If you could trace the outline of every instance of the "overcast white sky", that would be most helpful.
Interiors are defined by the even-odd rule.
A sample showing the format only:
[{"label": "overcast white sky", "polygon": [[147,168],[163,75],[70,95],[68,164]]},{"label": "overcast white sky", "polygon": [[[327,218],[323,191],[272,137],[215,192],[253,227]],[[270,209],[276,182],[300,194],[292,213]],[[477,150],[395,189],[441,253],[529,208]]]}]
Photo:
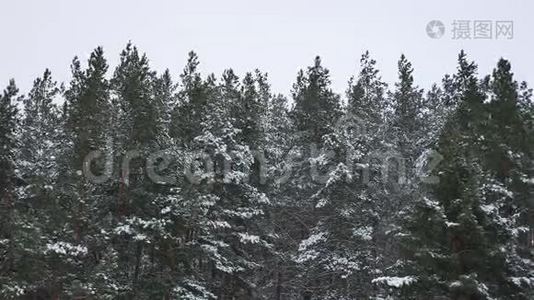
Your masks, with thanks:
[{"label": "overcast white sky", "polygon": [[[54,77],[60,81],[68,81],[70,74],[69,65],[75,54],[85,59],[92,49],[99,45],[103,46],[110,64],[114,67],[121,50],[130,39],[149,56],[153,68],[159,71],[169,68],[176,79],[183,67],[189,51],[194,50],[200,55],[201,71],[219,74],[226,68],[231,67],[239,74],[258,68],[268,73],[274,90],[288,95],[298,70],[311,64],[315,55],[320,55],[331,72],[334,90],[341,93],[345,91],[349,77],[357,73],[360,55],[367,49],[377,61],[384,79],[390,83],[396,79],[396,63],[401,53],[405,53],[414,65],[416,81],[420,85],[426,87],[442,78],[443,74],[454,72],[457,54],[462,47],[479,65],[481,73],[489,73],[500,56],[510,59],[517,79],[526,80],[534,87],[534,2],[526,0],[426,1],[302,1],[277,0],[263,1],[237,0],[223,1],[129,1],[93,0],[89,1],[55,0],[50,1],[2,0],[0,7],[0,83],[4,86],[13,76],[24,93],[28,91],[34,78],[40,75],[46,67],[50,68]],[[453,40],[452,25],[453,20],[468,20],[513,21],[514,38],[509,40],[493,38],[489,39]],[[439,39],[432,39],[427,36],[425,29],[428,22],[435,19],[440,20],[446,25],[445,35]]]}]

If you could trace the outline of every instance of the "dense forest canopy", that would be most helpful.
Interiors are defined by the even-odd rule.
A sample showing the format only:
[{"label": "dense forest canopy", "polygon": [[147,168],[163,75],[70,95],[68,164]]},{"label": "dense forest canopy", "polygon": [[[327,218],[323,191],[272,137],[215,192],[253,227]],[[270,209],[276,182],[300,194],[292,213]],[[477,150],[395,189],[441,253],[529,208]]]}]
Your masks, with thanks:
[{"label": "dense forest canopy", "polygon": [[220,76],[198,73],[199,57],[192,51],[181,74],[154,72],[146,55],[129,43],[120,55],[119,65],[110,70],[101,46],[94,50],[87,61],[72,60],[72,81],[60,84],[47,69],[27,93],[20,93],[12,79],[0,96],[0,299],[288,299],[534,299],[534,104],[530,87],[514,78],[510,62],[501,58],[490,75],[477,74],[477,65],[461,50],[456,71],[426,91],[415,85],[417,72],[404,54],[398,61],[398,80],[389,87],[382,79],[370,52],[365,52],[343,95],[332,91],[329,72],[318,57],[297,74],[290,98],[272,93],[267,74],[257,69],[241,76],[228,69]]}]

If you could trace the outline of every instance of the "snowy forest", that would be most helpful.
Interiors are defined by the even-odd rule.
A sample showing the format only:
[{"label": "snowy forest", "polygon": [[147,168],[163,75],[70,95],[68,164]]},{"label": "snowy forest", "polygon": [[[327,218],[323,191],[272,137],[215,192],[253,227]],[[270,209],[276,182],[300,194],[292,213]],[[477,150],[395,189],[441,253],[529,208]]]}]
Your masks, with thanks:
[{"label": "snowy forest", "polygon": [[[456,71],[434,84],[418,79],[410,60],[399,52],[396,83],[385,84],[369,51],[362,55],[343,93],[332,90],[329,71],[318,56],[297,74],[289,96],[272,93],[267,74],[258,69],[241,75],[228,68],[221,75],[199,73],[199,57],[192,51],[181,74],[153,71],[147,56],[129,42],[120,55],[118,66],[109,66],[101,47],[96,48],[86,61],[72,60],[70,82],[58,83],[48,69],[23,94],[11,79],[0,96],[0,299],[146,299],[231,300],[264,299],[282,300],[409,299],[534,299],[534,103],[530,87],[514,76],[510,61],[501,58],[490,74],[478,74],[476,63],[463,51],[459,52]],[[423,91],[415,82],[431,86]]]}]

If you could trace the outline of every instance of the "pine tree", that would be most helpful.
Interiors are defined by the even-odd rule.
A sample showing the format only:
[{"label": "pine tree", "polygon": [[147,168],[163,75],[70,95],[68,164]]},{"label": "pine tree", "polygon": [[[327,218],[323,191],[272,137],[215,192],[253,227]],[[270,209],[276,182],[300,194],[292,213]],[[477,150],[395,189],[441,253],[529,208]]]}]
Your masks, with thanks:
[{"label": "pine tree", "polygon": [[375,63],[367,52],[362,56],[361,70],[357,77],[349,82],[347,111],[337,122],[332,133],[323,137],[322,151],[319,156],[314,158],[318,171],[324,176],[321,184],[311,198],[314,202],[314,214],[317,219],[307,238],[302,240],[299,246],[297,260],[302,266],[304,275],[312,279],[309,283],[313,296],[323,299],[347,299],[372,297],[374,288],[371,280],[380,273],[381,251],[379,242],[381,226],[378,216],[383,216],[385,200],[380,198],[383,194],[379,175],[381,166],[375,162],[380,159],[381,131],[387,114],[386,110],[385,85],[374,67]]},{"label": "pine tree", "polygon": [[48,294],[50,298],[58,297],[61,293],[62,285],[68,281],[68,263],[60,264],[62,248],[55,247],[67,238],[62,228],[65,216],[57,197],[56,189],[59,169],[58,164],[60,137],[60,118],[59,110],[55,104],[61,93],[61,87],[52,79],[51,72],[47,69],[42,76],[36,79],[29,95],[23,98],[24,114],[21,127],[20,136],[21,150],[18,154],[20,175],[24,181],[25,185],[21,193],[21,199],[27,206],[25,217],[29,219],[39,234],[38,238],[34,240],[31,248],[35,259],[40,265],[35,265],[34,279],[27,288],[27,293]]},{"label": "pine tree", "polygon": [[[107,159],[111,159],[109,118],[110,102],[109,83],[105,76],[108,68],[102,47],[98,47],[91,54],[87,63],[87,68],[83,69],[77,57],[72,62],[72,79],[65,93],[66,99],[63,120],[63,144],[60,163],[61,175],[57,188],[64,208],[67,212],[67,227],[72,239],[63,241],[88,249],[84,256],[75,260],[78,264],[73,272],[79,274],[64,288],[66,294],[72,297],[81,297],[94,293],[106,296],[112,289],[107,277],[111,271],[102,271],[113,266],[113,261],[106,261],[106,254],[113,249],[107,241],[109,239],[110,223],[111,200],[106,193],[106,188],[110,183],[105,181],[111,176]],[[95,179],[99,176],[103,176],[105,182]]]},{"label": "pine tree", "polygon": [[3,94],[1,98],[0,115],[2,121],[1,132],[0,132],[2,148],[0,149],[1,173],[1,185],[2,204],[5,208],[12,206],[14,202],[13,196],[15,177],[15,170],[16,166],[15,161],[15,152],[18,147],[16,140],[16,132],[18,120],[17,110],[15,101],[18,90],[15,84],[14,80],[10,80],[9,84],[3,92]]},{"label": "pine tree", "polygon": [[166,194],[162,195],[160,203],[161,218],[168,224],[165,238],[160,246],[159,252],[165,271],[162,275],[168,287],[168,295],[190,299],[197,297],[204,299],[210,299],[217,290],[218,282],[215,278],[215,265],[204,249],[211,244],[203,245],[207,242],[202,235],[217,228],[221,223],[211,222],[208,217],[214,199],[197,179],[195,164],[204,158],[202,151],[198,152],[195,148],[195,139],[201,135],[205,123],[209,118],[212,106],[208,106],[211,101],[215,101],[218,89],[214,76],[210,75],[206,80],[202,79],[197,67],[199,63],[197,55],[191,52],[186,66],[180,76],[181,80],[177,94],[177,102],[171,112],[170,134],[173,144],[170,148],[174,160],[171,166],[175,171],[169,175],[177,180]]},{"label": "pine tree", "polygon": [[304,142],[313,143],[320,143],[323,135],[331,132],[340,113],[340,104],[339,97],[331,90],[330,85],[329,70],[322,66],[320,57],[316,57],[313,66],[309,67],[305,73],[301,70],[297,77],[297,82],[293,85],[293,89],[292,93],[295,104],[293,114],[297,128],[304,137]]},{"label": "pine tree", "polygon": [[367,51],[361,56],[360,63],[361,70],[357,78],[352,77],[349,81],[349,88],[347,92],[347,112],[352,115],[365,122],[363,126],[367,126],[366,131],[373,129],[373,124],[383,124],[387,114],[388,105],[385,98],[387,84],[380,79],[379,72],[376,68],[376,61],[370,57],[369,51]]},{"label": "pine tree", "polygon": [[422,91],[414,85],[413,68],[411,64],[402,54],[398,64],[398,70],[399,80],[395,85],[395,90],[391,95],[395,104],[392,122],[393,130],[397,131],[398,147],[399,152],[407,159],[407,164],[412,165],[413,159],[419,154],[413,150],[422,148],[416,143],[421,142],[421,135],[420,130],[422,123],[421,117],[422,99]]},{"label": "pine tree", "polygon": [[[419,184],[418,161],[426,156],[425,148],[430,142],[424,116],[425,112],[432,115],[430,109],[424,110],[423,91],[415,85],[413,74],[414,70],[411,63],[402,54],[398,62],[398,80],[393,91],[388,93],[389,102],[392,110],[387,113],[388,117],[384,132],[384,140],[381,144],[382,181],[383,191],[378,191],[383,199],[380,214],[380,223],[375,234],[376,246],[379,250],[380,261],[377,268],[381,270],[373,281],[378,284],[378,294],[383,296],[388,293],[388,286],[381,284],[394,278],[399,268],[402,269],[399,263],[402,259],[399,246],[399,239],[404,219],[412,214],[415,204],[415,196]],[[432,99],[437,102],[442,99]],[[411,280],[407,276],[404,280]],[[440,93],[434,89],[434,93]]]},{"label": "pine tree", "polygon": [[485,198],[482,208],[492,224],[492,242],[502,246],[506,262],[506,267],[503,271],[498,294],[521,298],[527,298],[532,295],[527,291],[531,286],[526,278],[531,278],[533,274],[529,270],[528,246],[528,242],[523,241],[528,234],[532,225],[532,209],[528,199],[532,196],[532,189],[527,178],[531,178],[532,160],[532,150],[530,150],[528,133],[526,131],[526,120],[522,117],[520,109],[519,87],[513,76],[510,63],[502,58],[494,70],[488,84],[490,97],[486,112],[487,123],[482,134],[483,139],[479,156],[484,164],[486,182],[483,189]]},{"label": "pine tree", "polygon": [[171,131],[171,135],[174,139],[183,144],[187,144],[191,142],[193,138],[199,134],[198,122],[200,121],[200,116],[205,115],[206,105],[211,92],[210,82],[202,80],[200,74],[197,70],[199,64],[198,57],[194,52],[190,52],[187,64],[180,76],[181,82],[181,89],[178,94],[178,103],[174,108],[172,114]]},{"label": "pine tree", "polygon": [[260,294],[270,298],[279,300],[290,293],[295,291],[288,286],[294,281],[295,268],[292,256],[295,248],[294,240],[292,240],[293,220],[288,217],[287,208],[294,205],[293,200],[282,192],[286,187],[286,179],[292,169],[292,161],[289,157],[296,139],[293,134],[295,130],[290,113],[288,99],[281,95],[277,95],[269,98],[266,110],[265,121],[263,125],[264,131],[262,152],[263,156],[264,180],[260,186],[267,195],[271,202],[271,206],[267,209],[267,223],[263,225],[270,234],[269,241],[274,245],[269,251],[260,276]]},{"label": "pine tree", "polygon": [[1,146],[0,151],[0,250],[0,296],[4,298],[13,298],[22,295],[26,284],[26,279],[31,276],[31,267],[22,261],[20,255],[25,254],[24,248],[29,245],[27,240],[25,240],[24,231],[21,227],[24,221],[18,212],[17,206],[20,206],[19,198],[17,194],[17,175],[16,152],[19,148],[16,137],[19,122],[16,104],[18,90],[13,79],[9,83],[0,98],[0,142]]},{"label": "pine tree", "polygon": [[42,76],[34,81],[34,85],[28,96],[23,100],[24,110],[24,117],[22,121],[22,128],[21,137],[22,149],[20,155],[22,165],[21,169],[22,175],[30,184],[29,190],[42,189],[46,184],[51,185],[51,181],[55,176],[54,172],[56,143],[57,134],[59,130],[58,125],[59,112],[57,106],[53,102],[59,95],[61,90],[57,83],[51,78],[51,72],[47,69]]},{"label": "pine tree", "polygon": [[[118,128],[114,143],[115,155],[119,161],[123,163],[119,168],[120,178],[116,192],[116,207],[115,214],[117,222],[113,231],[117,239],[115,246],[119,260],[117,271],[114,275],[118,283],[120,293],[122,297],[137,297],[144,298],[163,294],[161,286],[152,283],[148,270],[154,266],[144,264],[151,244],[156,243],[159,236],[160,221],[156,217],[159,212],[156,199],[158,195],[158,184],[150,179],[145,171],[146,164],[150,155],[160,150],[159,143],[163,133],[161,131],[163,120],[162,115],[158,115],[158,103],[155,103],[154,82],[157,74],[150,70],[148,59],[145,54],[141,54],[136,47],[129,43],[121,53],[120,64],[115,70],[111,83],[112,89],[117,97],[112,101],[118,114],[113,121]],[[125,162],[130,162],[126,167]]]},{"label": "pine tree", "polygon": [[[163,138],[161,139],[170,143],[170,132],[172,117],[172,112],[176,104],[176,85],[174,84],[169,70],[167,68],[161,76],[155,80],[154,87],[154,100],[157,107],[157,114],[161,120],[157,124],[161,127],[157,129],[157,130]],[[164,146],[166,148],[170,146],[169,144],[165,145],[162,142],[162,147]]]},{"label": "pine tree", "polygon": [[[243,100],[240,90],[238,77],[230,70],[226,70],[219,85],[210,77],[205,81],[197,81],[197,85],[204,89],[202,103],[192,102],[181,104],[175,113],[180,114],[182,110],[192,109],[190,105],[202,105],[196,116],[195,124],[187,124],[182,120],[181,128],[198,128],[181,132],[199,135],[178,137],[186,141],[184,154],[189,157],[184,162],[189,169],[199,160],[204,163],[201,174],[193,173],[188,175],[179,194],[183,198],[183,203],[174,203],[178,205],[185,231],[188,244],[184,245],[184,255],[193,259],[183,263],[189,272],[183,275],[183,281],[173,290],[182,297],[187,298],[194,294],[201,294],[208,298],[210,294],[223,299],[233,297],[244,299],[252,297],[257,293],[254,282],[255,276],[251,276],[260,267],[258,254],[270,247],[265,238],[265,233],[259,226],[262,222],[265,207],[269,202],[264,194],[248,181],[249,171],[254,161],[254,155],[248,142],[240,133],[251,128],[245,123],[236,122],[232,109]],[[261,112],[251,110],[250,114],[259,116]],[[192,95],[186,87],[182,95]],[[198,100],[198,98],[185,98],[189,100]]]}]

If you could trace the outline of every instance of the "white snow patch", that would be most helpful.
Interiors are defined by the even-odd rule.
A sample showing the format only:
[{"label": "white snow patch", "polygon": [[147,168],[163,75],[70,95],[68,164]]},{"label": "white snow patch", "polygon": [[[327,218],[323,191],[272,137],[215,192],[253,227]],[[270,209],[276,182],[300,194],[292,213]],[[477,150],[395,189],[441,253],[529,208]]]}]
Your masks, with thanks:
[{"label": "white snow patch", "polygon": [[511,277],[510,279],[515,285],[520,286],[525,285],[529,286],[534,285],[534,278],[524,277]]},{"label": "white snow patch", "polygon": [[228,222],[224,221],[209,221],[208,223],[211,227],[216,228],[231,228],[231,226]]},{"label": "white snow patch", "polygon": [[321,208],[325,206],[328,202],[328,200],[324,198],[321,198],[317,203],[315,207],[317,208]]},{"label": "white snow patch", "polygon": [[510,198],[513,198],[513,192],[510,191],[504,187],[500,185],[494,184],[488,184],[490,185],[486,185],[486,186],[489,190],[503,195]]},{"label": "white snow patch", "polygon": [[17,285],[9,286],[4,284],[0,290],[0,294],[9,294],[13,296],[18,297],[23,296],[25,293],[25,289],[20,287]]},{"label": "white snow patch", "polygon": [[307,239],[302,240],[299,245],[299,251],[305,251],[308,247],[313,245],[317,243],[322,240],[325,240],[326,233],[324,232],[320,232],[315,234],[310,235]]},{"label": "white snow patch", "polygon": [[385,277],[379,277],[372,280],[372,283],[384,283],[389,286],[397,288],[399,288],[405,285],[409,285],[417,281],[414,277],[410,276],[400,277],[391,277],[387,276]]},{"label": "white snow patch", "polygon": [[354,230],[353,231],[353,235],[361,238],[364,240],[368,241],[372,239],[373,227],[371,226],[364,226],[366,227],[361,227]]},{"label": "white snow patch", "polygon": [[88,251],[86,247],[85,246],[77,245],[73,245],[69,243],[65,242],[58,242],[51,244],[47,244],[45,253],[49,253],[52,252],[58,254],[75,256],[86,255]]},{"label": "white snow patch", "polygon": [[449,227],[455,227],[460,225],[460,223],[454,222],[452,222],[446,221],[446,226]]},{"label": "white snow patch", "polygon": [[241,243],[250,244],[256,244],[260,242],[260,237],[255,235],[251,235],[247,233],[240,233],[238,234]]},{"label": "white snow patch", "polygon": [[122,225],[115,228],[114,231],[117,234],[132,234],[133,231],[130,225],[128,224],[124,224],[126,225]]},{"label": "white snow patch", "polygon": [[491,214],[493,212],[497,210],[497,208],[496,206],[492,204],[487,204],[489,205],[481,205],[480,207],[482,210],[483,211],[487,214]]}]

